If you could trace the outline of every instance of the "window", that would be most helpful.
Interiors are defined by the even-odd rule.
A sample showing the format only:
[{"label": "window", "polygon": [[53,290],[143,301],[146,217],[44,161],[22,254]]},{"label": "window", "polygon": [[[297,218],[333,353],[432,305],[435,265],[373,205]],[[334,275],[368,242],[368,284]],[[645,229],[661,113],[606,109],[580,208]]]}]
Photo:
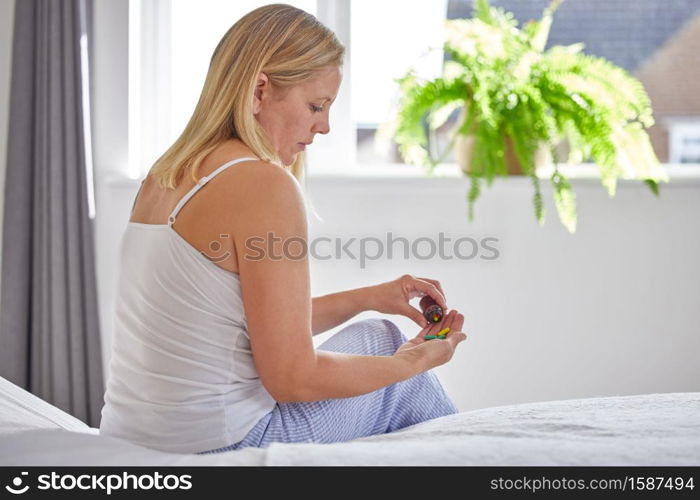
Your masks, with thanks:
[{"label": "window", "polygon": [[688,123],[677,123],[669,125],[670,133],[670,162],[686,164],[691,163],[700,164],[700,121]]},{"label": "window", "polygon": [[[412,65],[423,76],[431,78],[439,74],[442,62],[442,33],[448,0],[426,2],[422,0],[384,0],[380,2],[365,0],[296,0],[289,3],[315,15],[335,32],[348,49],[340,93],[331,111],[331,134],[317,137],[313,147],[308,150],[309,172],[349,169],[357,162],[400,162],[396,150],[380,151],[374,139],[378,125],[388,118],[397,96],[398,85],[394,82]],[[244,14],[269,2],[258,0],[202,0],[195,2],[179,0],[130,1],[130,44],[129,177],[139,178],[177,137],[188,121],[199,97],[212,51],[227,29]]]},{"label": "window", "polygon": [[444,26],[447,9],[447,1],[401,0],[384,0],[377,2],[363,0],[351,2],[351,11],[352,119],[357,135],[357,163],[385,163],[402,162],[396,149],[390,141],[384,141],[375,134],[380,124],[390,119],[398,97],[398,85],[394,80],[404,75],[409,68],[413,67],[419,76],[428,79],[437,78],[441,73],[443,60]]},{"label": "window", "polygon": [[[331,109],[331,134],[317,137],[308,152],[308,172],[347,171],[360,165],[402,164],[394,141],[377,136],[378,127],[392,116],[398,97],[398,85],[395,80],[411,68],[426,79],[440,75],[443,60],[444,20],[472,16],[474,0],[290,0],[289,3],[312,13],[335,32],[347,48],[342,85],[337,99]],[[583,2],[564,2],[556,12],[547,47],[582,42],[588,54],[605,58],[622,67],[640,79],[654,104],[654,115],[658,125],[670,118],[682,115],[687,122],[673,121],[673,129],[649,131],[652,143],[661,162],[700,163],[699,134],[700,101],[694,98],[693,85],[697,78],[686,58],[693,51],[694,32],[700,19],[700,4],[692,0],[685,0],[668,9],[666,0],[644,0],[645,9],[630,11],[625,0],[595,0],[594,5]],[[141,177],[184,128],[198,99],[213,49],[228,28],[245,13],[270,2],[263,0],[130,0],[129,109],[130,177]],[[492,4],[513,12],[520,25],[531,19],[538,19],[551,0],[491,0]],[[446,138],[436,134],[433,146],[439,150]]]}]

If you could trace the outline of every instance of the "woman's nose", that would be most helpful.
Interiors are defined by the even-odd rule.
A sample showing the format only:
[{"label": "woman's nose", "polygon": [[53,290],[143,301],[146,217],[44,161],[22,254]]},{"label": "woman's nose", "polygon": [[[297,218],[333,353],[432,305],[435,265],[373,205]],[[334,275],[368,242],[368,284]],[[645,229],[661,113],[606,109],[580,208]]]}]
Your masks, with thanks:
[{"label": "woman's nose", "polygon": [[315,124],[313,129],[311,130],[315,133],[326,134],[328,134],[330,130],[330,126],[328,118],[320,121]]}]

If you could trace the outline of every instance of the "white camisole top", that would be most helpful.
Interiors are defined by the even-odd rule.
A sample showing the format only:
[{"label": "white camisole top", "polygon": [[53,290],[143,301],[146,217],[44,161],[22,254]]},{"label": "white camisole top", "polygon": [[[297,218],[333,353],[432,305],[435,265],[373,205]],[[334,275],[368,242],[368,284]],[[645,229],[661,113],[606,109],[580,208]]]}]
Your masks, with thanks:
[{"label": "white camisole top", "polygon": [[167,224],[158,225],[129,222],[121,242],[119,270],[110,365],[99,433],[124,439],[143,446],[168,452],[193,453],[222,447],[241,441],[257,422],[277,404],[262,384],[254,365],[242,299],[239,275],[221,268],[181,237],[172,227],[181,208],[208,182],[222,171],[237,163],[258,158],[241,158],[226,163],[211,174],[200,179],[197,185],[181,199],[169,217]]}]

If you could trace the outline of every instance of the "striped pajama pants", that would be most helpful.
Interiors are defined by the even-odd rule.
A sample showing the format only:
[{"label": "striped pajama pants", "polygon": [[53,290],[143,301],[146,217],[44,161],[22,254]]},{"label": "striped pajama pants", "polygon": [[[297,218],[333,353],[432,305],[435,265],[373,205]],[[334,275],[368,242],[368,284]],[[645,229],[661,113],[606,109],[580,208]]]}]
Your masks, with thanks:
[{"label": "striped pajama pants", "polygon": [[[324,443],[340,442],[377,434],[387,433],[425,421],[459,412],[445,392],[436,375],[430,370],[408,379],[359,396],[307,402],[279,403],[252,428],[243,440],[225,447],[198,453],[203,454],[215,453],[251,447],[263,448],[274,442],[293,443],[305,442]],[[365,355],[392,355],[407,339],[394,322],[384,319],[368,319],[355,322],[340,330],[316,349],[320,350]]]}]

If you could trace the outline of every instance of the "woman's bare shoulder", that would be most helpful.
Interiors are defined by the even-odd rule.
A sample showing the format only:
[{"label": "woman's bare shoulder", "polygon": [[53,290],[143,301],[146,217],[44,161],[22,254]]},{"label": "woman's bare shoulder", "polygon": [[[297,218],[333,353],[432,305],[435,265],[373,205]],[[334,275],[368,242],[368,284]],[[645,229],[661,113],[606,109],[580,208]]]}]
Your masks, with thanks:
[{"label": "woman's bare shoulder", "polygon": [[[238,190],[257,192],[265,192],[269,193],[279,189],[289,189],[298,184],[297,180],[289,170],[270,162],[256,158],[240,162],[227,170],[226,175],[227,180],[224,184],[228,187]],[[222,162],[228,161],[244,156],[239,154],[235,155],[229,154],[228,157],[224,156]]]},{"label": "woman's bare shoulder", "polygon": [[237,164],[232,168],[226,169],[230,171],[231,177],[235,177],[239,180],[246,179],[270,181],[280,177],[294,177],[288,170],[272,163],[258,158],[256,154],[246,146],[236,139],[232,139],[223,143],[213,152],[209,156],[208,161],[213,167],[240,158],[251,158]]},{"label": "woman's bare shoulder", "polygon": [[244,162],[240,164],[241,168],[232,176],[229,184],[236,192],[238,197],[246,207],[257,209],[263,204],[273,203],[279,206],[283,204],[301,205],[303,196],[298,181],[290,171],[272,163],[256,160],[257,161]]},{"label": "woman's bare shoulder", "polygon": [[[213,213],[221,214],[224,219],[236,226],[246,225],[254,220],[258,220],[274,213],[278,219],[296,218],[299,212],[303,210],[303,195],[298,181],[290,171],[280,166],[267,161],[257,159],[237,163],[220,174],[221,178],[210,192],[210,200],[216,208]],[[222,163],[242,156],[239,155],[223,157]]]}]

